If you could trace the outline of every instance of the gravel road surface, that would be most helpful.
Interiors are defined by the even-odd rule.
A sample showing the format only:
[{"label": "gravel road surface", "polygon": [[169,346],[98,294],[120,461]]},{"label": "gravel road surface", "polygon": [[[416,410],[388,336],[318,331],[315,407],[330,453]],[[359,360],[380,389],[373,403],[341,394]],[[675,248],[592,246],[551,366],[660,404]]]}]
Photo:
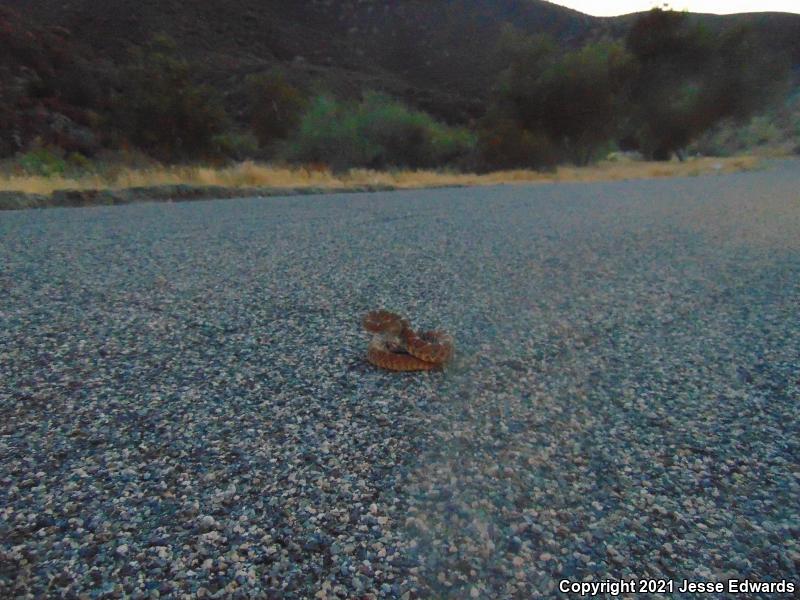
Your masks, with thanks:
[{"label": "gravel road surface", "polygon": [[[664,579],[681,586],[683,581],[800,581],[800,161],[782,161],[760,172],[683,179],[519,186],[8,212],[0,214],[0,598],[522,598],[558,596],[560,580]],[[445,373],[396,374],[376,370],[363,361],[369,336],[359,329],[362,314],[376,307],[397,310],[422,327],[444,328],[456,336],[457,358]]]}]

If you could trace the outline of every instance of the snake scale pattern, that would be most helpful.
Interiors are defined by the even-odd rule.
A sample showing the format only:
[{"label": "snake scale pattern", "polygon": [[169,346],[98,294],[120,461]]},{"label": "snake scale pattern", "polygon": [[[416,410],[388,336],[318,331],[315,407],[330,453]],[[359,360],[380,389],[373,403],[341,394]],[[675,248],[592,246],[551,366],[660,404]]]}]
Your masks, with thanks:
[{"label": "snake scale pattern", "polygon": [[453,337],[441,331],[426,331],[418,333],[412,328],[408,320],[395,313],[385,310],[377,310],[367,313],[363,320],[363,327],[374,335],[368,346],[367,359],[371,364],[381,368],[396,371],[411,371],[441,369],[452,358],[454,345]]}]

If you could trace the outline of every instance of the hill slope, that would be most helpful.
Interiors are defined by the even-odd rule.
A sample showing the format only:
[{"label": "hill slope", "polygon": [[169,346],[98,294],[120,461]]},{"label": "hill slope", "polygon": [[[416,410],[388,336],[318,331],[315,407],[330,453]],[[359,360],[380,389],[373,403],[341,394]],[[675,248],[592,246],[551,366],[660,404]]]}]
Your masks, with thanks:
[{"label": "hill slope", "polygon": [[[241,115],[243,83],[247,75],[264,72],[277,65],[284,66],[291,82],[307,89],[316,86],[354,95],[366,89],[382,90],[451,123],[465,123],[483,114],[485,101],[499,71],[504,68],[493,51],[504,28],[510,25],[527,34],[547,33],[567,48],[604,36],[623,37],[636,15],[600,19],[540,0],[215,0],[136,0],[110,0],[100,3],[90,0],[5,0],[2,6],[16,11],[16,16],[0,22],[15,24],[0,30],[0,72],[0,125],[13,118],[3,114],[3,89],[26,78],[43,60],[51,71],[58,71],[60,61],[80,62],[83,74],[127,61],[129,47],[140,45],[156,34],[166,33],[176,41],[179,52],[197,66],[196,76],[224,93],[229,114]],[[762,13],[730,16],[692,15],[713,30],[743,23],[752,25],[770,53],[789,53],[800,75],[800,14]],[[54,106],[54,112],[70,114],[63,106]]]},{"label": "hill slope", "polygon": [[88,42],[99,55],[122,61],[128,46],[140,44],[156,33],[165,32],[176,40],[182,53],[205,67],[205,75],[225,89],[230,89],[247,74],[262,71],[276,64],[291,63],[292,78],[301,83],[320,80],[357,90],[366,86],[389,91],[425,108],[451,118],[456,104],[473,114],[481,110],[471,98],[483,96],[497,69],[490,52],[504,23],[510,23],[524,31],[549,33],[565,44],[577,43],[589,35],[597,23],[595,18],[540,0],[456,0],[441,2],[410,0],[397,2],[371,1],[218,0],[186,3],[178,0],[140,0],[135,3],[119,0],[98,3],[87,0],[9,0],[5,3],[44,25],[59,25],[69,30],[75,40]]}]

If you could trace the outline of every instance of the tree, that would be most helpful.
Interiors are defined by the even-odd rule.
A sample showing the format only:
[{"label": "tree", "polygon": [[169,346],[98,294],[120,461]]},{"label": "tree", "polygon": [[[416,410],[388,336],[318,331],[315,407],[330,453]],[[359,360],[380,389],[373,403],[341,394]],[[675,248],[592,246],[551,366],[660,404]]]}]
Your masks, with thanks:
[{"label": "tree", "polygon": [[791,61],[787,53],[779,54],[765,52],[762,44],[751,27],[744,25],[740,25],[723,32],[718,39],[715,61],[710,70],[717,76],[712,77],[709,85],[711,101],[724,116],[729,116],[739,120],[748,118],[756,111],[762,109],[777,98],[786,97],[791,70]]},{"label": "tree", "polygon": [[768,64],[758,50],[755,40],[747,28],[733,29],[716,36],[699,24],[691,24],[686,13],[654,9],[638,18],[627,34],[626,46],[638,62],[638,72],[631,87],[632,116],[626,137],[650,159],[668,160],[673,153],[682,158],[682,150],[696,137],[725,117],[743,117],[750,114],[770,97],[787,72],[780,62]]},{"label": "tree", "polygon": [[541,127],[550,138],[562,146],[568,159],[580,165],[588,164],[599,149],[607,145],[616,132],[618,115],[621,111],[632,67],[631,59],[622,44],[604,41],[587,45],[580,49],[566,54],[547,69],[542,75],[539,102],[541,109]]},{"label": "tree", "polygon": [[210,88],[193,84],[190,64],[178,56],[175,43],[165,35],[155,36],[144,48],[136,48],[131,51],[131,59],[124,69],[123,91],[115,97],[115,110],[118,126],[135,144],[161,158],[167,159],[203,157],[214,153],[214,137],[223,131],[226,123],[226,116],[220,99]]},{"label": "tree", "polygon": [[[501,75],[490,119],[497,120],[497,126],[484,127],[495,139],[500,131],[509,132],[509,120],[516,122],[519,129],[527,133],[506,144],[493,143],[499,148],[515,149],[510,155],[520,155],[523,147],[534,147],[540,149],[539,155],[552,159],[554,147],[558,154],[578,164],[587,164],[613,137],[617,129],[617,122],[634,66],[630,55],[622,44],[606,41],[589,44],[578,50],[559,53],[551,39],[546,37],[526,38],[507,30],[503,36],[505,53],[510,59],[509,67]],[[542,135],[549,141],[542,144]],[[541,149],[546,146],[547,150],[543,155]]]},{"label": "tree", "polygon": [[300,90],[290,84],[282,71],[275,69],[265,74],[252,75],[247,78],[246,85],[251,125],[260,145],[266,147],[279,140],[286,139],[289,135],[298,125],[307,104],[306,100]]}]

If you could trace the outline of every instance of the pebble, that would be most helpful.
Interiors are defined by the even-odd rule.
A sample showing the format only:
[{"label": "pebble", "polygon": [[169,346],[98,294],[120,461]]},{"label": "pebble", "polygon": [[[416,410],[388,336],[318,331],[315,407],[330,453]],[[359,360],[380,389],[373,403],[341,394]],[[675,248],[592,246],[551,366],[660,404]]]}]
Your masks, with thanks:
[{"label": "pebble", "polygon": [[[619,575],[671,577],[736,574],[767,582],[795,576],[799,560],[796,407],[800,394],[797,300],[800,296],[800,168],[790,161],[765,171],[708,178],[463,189],[3,212],[0,228],[0,597],[45,598],[56,586],[63,597],[282,598],[510,598],[554,595],[558,579],[600,580]],[[394,374],[375,370],[362,359],[368,339],[359,324],[360,315],[378,306],[400,311],[421,327],[446,329],[456,335],[457,357],[444,373]]]}]

